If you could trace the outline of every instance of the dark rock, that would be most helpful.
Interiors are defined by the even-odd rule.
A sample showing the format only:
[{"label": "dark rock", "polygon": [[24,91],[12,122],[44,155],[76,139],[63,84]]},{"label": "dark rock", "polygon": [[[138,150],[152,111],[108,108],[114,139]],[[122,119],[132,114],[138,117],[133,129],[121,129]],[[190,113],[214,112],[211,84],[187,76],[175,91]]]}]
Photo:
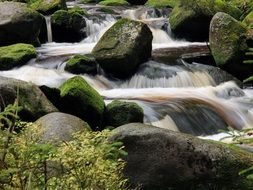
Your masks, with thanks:
[{"label": "dark rock", "polygon": [[107,105],[105,113],[105,121],[107,126],[111,126],[116,127],[126,124],[135,122],[139,122],[142,123],[144,115],[143,110],[138,104],[131,102],[124,102],[116,100],[114,100],[114,101]]},{"label": "dark rock", "polygon": [[21,105],[21,110],[19,113],[20,116],[23,121],[33,121],[44,115],[52,112],[56,112],[57,110],[36,85],[22,81],[14,79],[2,77],[0,77],[0,95],[1,99],[0,103],[1,109],[2,110],[4,106],[14,103],[17,98],[18,104],[20,107]]},{"label": "dark rock", "polygon": [[43,17],[37,12],[30,9],[27,5],[23,3],[14,2],[10,2],[4,1],[6,2],[0,2],[0,46],[8,45],[18,43],[29,43],[35,45],[39,45],[38,37]]},{"label": "dark rock", "polygon": [[105,107],[105,105],[103,99],[98,93],[98,92],[91,87],[82,77],[78,76],[76,76],[66,81],[60,88],[61,93],[60,93],[63,110],[64,112],[69,113],[78,117],[82,119],[88,123],[94,130],[101,129],[103,119],[103,115]]},{"label": "dark rock", "polygon": [[149,0],[125,0],[132,5],[143,5]]}]

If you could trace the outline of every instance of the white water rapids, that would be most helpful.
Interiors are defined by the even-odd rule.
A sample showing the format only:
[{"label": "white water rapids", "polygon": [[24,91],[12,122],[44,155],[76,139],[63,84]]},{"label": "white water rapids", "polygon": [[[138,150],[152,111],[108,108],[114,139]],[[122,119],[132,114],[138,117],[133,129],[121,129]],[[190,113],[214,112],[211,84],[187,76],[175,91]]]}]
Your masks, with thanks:
[{"label": "white water rapids", "polygon": [[[124,81],[112,79],[100,74],[94,76],[86,75],[82,75],[88,83],[92,86],[109,102],[114,99],[118,99],[137,102],[144,110],[145,117],[144,121],[155,126],[189,133],[197,135],[209,135],[218,133],[219,129],[224,129],[229,126],[239,129],[253,127],[253,95],[252,90],[242,90],[236,84],[232,82],[216,85],[213,78],[207,72],[195,70],[189,70],[182,66],[170,66],[155,62],[147,62],[141,66],[145,69],[139,71],[129,79]],[[88,37],[78,43],[57,43],[53,42],[44,44],[37,49],[38,55],[38,60],[32,60],[24,66],[7,71],[0,71],[0,76],[10,77],[34,83],[38,85],[46,85],[50,87],[58,87],[66,80],[74,76],[74,74],[65,72],[63,68],[65,60],[72,55],[77,54],[89,54],[96,43],[106,30],[116,22],[116,18],[111,15],[106,15],[102,18],[96,18],[86,19],[87,26],[86,30]],[[141,21],[148,24],[153,34],[153,49],[165,47],[177,47],[197,45],[207,45],[204,43],[192,43],[182,40],[176,40],[171,36],[167,20],[165,16],[157,16],[154,12],[148,13],[146,9],[140,8],[136,10],[126,10],[122,12],[121,16]],[[151,68],[151,71],[144,71]]]}]

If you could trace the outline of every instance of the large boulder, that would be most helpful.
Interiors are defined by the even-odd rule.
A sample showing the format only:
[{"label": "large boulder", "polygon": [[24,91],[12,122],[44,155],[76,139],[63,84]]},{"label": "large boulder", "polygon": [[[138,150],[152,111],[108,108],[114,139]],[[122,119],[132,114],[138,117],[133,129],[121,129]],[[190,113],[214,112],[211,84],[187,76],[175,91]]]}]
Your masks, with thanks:
[{"label": "large boulder", "polygon": [[124,171],[125,176],[128,178],[132,186],[147,190],[156,189],[250,189],[252,186],[252,182],[248,184],[244,182],[244,177],[237,175],[240,171],[253,165],[253,157],[251,153],[247,153],[236,148],[230,148],[218,143],[202,140],[192,136],[168,130],[142,124],[128,124],[115,129],[112,138],[113,141],[122,141],[125,149],[128,153],[126,160],[126,165]]},{"label": "large boulder", "polygon": [[72,140],[72,135],[75,133],[86,130],[90,130],[90,128],[88,124],[79,118],[75,116],[69,114],[58,112],[53,112],[55,113],[50,113],[38,119],[35,123],[37,125],[42,129],[42,136],[41,140],[45,142],[49,142],[60,143],[64,141],[68,141]]},{"label": "large boulder", "polygon": [[40,44],[39,43],[38,38],[43,17],[37,12],[30,9],[27,5],[23,3],[14,2],[10,2],[4,1],[6,2],[0,2],[0,46],[8,45],[16,43],[30,43],[36,45]]},{"label": "large boulder", "polygon": [[242,13],[239,9],[225,2],[218,0],[181,0],[180,5],[174,8],[170,15],[169,20],[172,32],[179,38],[184,38],[191,41],[207,41],[209,32],[209,25],[212,18],[217,12],[223,12],[227,13],[231,15],[235,18],[239,18]]},{"label": "large boulder", "polygon": [[91,87],[82,77],[78,76],[76,76],[66,81],[60,88],[60,93],[63,110],[65,112],[77,116],[87,122],[94,130],[99,129],[101,129],[103,117],[105,106],[103,99],[98,93],[98,92]]},{"label": "large boulder", "polygon": [[151,56],[152,46],[152,34],[150,30],[147,25],[137,21],[126,19],[121,19],[114,24],[101,38],[93,49],[92,51],[97,61],[102,68],[108,73],[119,78],[123,78],[127,77],[133,73],[137,68],[140,64],[147,60]]},{"label": "large boulder", "polygon": [[53,36],[53,41],[58,42],[78,42],[85,38],[86,36],[85,28],[86,26],[86,22],[82,14],[81,15],[79,11],[73,11],[59,10],[54,13],[51,17],[52,32]]},{"label": "large boulder", "polygon": [[7,70],[17,66],[22,65],[26,63],[32,58],[36,57],[36,50],[32,45],[28,44],[13,44],[15,45],[3,46],[5,47],[0,47],[0,70]]},{"label": "large boulder", "polygon": [[53,105],[46,97],[39,88],[35,85],[34,84],[10,78],[0,77],[0,98],[1,96],[0,106],[2,111],[3,107],[9,104],[13,104],[16,100],[18,101],[18,105],[21,106],[21,110],[19,114],[22,120],[27,121],[33,121],[44,115],[52,112],[56,112],[57,110]]},{"label": "large boulder", "polygon": [[240,79],[244,79],[251,75],[253,70],[253,64],[242,64],[245,56],[245,52],[248,47],[246,42],[247,38],[247,28],[240,22],[235,19],[229,15],[225,13],[220,12],[215,15],[212,20],[210,25],[210,29],[209,38],[211,51],[216,63],[216,65],[222,68],[235,76]]},{"label": "large boulder", "polygon": [[114,100],[114,101],[107,105],[105,113],[105,121],[107,126],[111,126],[116,127],[126,124],[130,123],[137,122],[143,123],[144,113],[143,114],[143,109],[137,104],[133,102],[124,102],[116,100]]},{"label": "large boulder", "polygon": [[97,72],[97,64],[94,58],[93,58],[88,55],[75,55],[67,61],[65,68],[64,68],[65,70],[75,74],[85,73],[90,74],[96,74]]},{"label": "large boulder", "polygon": [[67,9],[66,3],[65,0],[37,0],[30,4],[30,6],[31,8],[45,15],[53,14],[55,11],[63,9]]}]

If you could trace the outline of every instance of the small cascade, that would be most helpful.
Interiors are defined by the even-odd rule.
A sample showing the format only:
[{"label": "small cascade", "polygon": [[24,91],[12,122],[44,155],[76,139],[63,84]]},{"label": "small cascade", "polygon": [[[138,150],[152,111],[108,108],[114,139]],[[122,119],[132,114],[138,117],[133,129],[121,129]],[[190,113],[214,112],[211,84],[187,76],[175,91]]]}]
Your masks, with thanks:
[{"label": "small cascade", "polygon": [[[197,135],[208,135],[212,130],[212,134],[218,132],[219,126],[223,129],[227,126],[230,126],[236,129],[248,128],[253,126],[253,117],[252,112],[253,110],[252,97],[248,97],[239,87],[237,87],[235,83],[227,82],[216,87],[188,88],[155,88],[133,89],[120,89],[104,90],[100,92],[103,95],[105,99],[118,99],[136,101],[143,107],[145,115],[145,121],[159,127],[171,129],[169,123],[172,119],[174,123],[172,128],[175,129],[175,124],[178,131],[191,133]],[[233,92],[231,95],[226,92],[231,92],[231,89],[239,90],[243,93],[235,95]],[[205,132],[205,128],[208,124],[212,124],[207,128],[211,128]],[[227,95],[222,97],[218,94],[224,94],[225,93]],[[224,120],[225,125],[220,125]]]},{"label": "small cascade", "polygon": [[51,16],[45,16],[46,23],[47,33],[47,39],[48,37],[47,42],[49,43],[53,41],[52,31],[51,26]]},{"label": "small cascade", "polygon": [[104,18],[92,17],[94,18],[86,18],[86,28],[87,38],[86,38],[81,42],[88,43],[93,43],[97,42],[102,35],[116,22],[116,20],[112,15],[108,14],[104,15]]}]

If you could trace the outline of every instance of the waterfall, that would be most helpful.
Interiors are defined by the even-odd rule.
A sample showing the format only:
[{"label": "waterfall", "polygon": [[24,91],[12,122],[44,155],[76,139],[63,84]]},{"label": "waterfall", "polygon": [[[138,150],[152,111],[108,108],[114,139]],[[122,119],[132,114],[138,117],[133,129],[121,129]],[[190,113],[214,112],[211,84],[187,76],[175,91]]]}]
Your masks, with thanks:
[{"label": "waterfall", "polygon": [[47,42],[49,42],[49,43],[53,41],[52,33],[51,24],[51,16],[45,16],[46,23],[47,33],[47,39],[48,37]]}]

